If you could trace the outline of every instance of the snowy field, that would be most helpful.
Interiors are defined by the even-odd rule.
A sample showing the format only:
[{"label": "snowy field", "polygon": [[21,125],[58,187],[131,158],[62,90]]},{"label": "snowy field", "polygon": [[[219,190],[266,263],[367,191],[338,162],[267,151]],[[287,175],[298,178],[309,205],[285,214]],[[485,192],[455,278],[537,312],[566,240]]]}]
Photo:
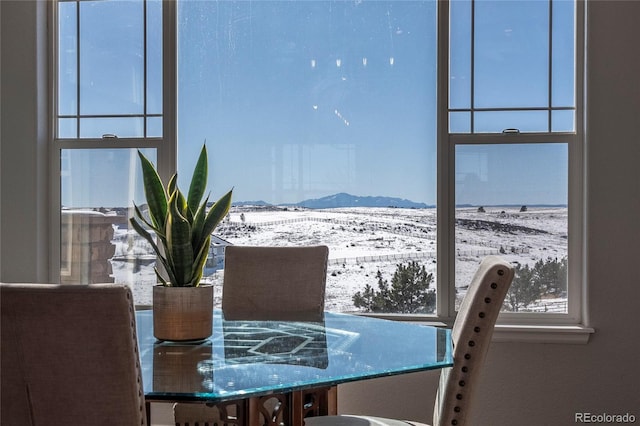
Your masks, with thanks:
[{"label": "snowy field", "polygon": [[[216,235],[233,245],[328,245],[329,259],[325,308],[332,311],[353,312],[352,296],[368,284],[377,289],[376,273],[380,269],[384,278],[390,281],[397,264],[415,260],[426,265],[428,271],[436,274],[436,209],[360,208],[346,208],[315,210],[271,208],[234,207],[227,221],[216,229]],[[501,254],[507,261],[530,265],[541,259],[565,257],[567,253],[567,208],[530,208],[520,213],[520,208],[486,207],[482,213],[476,208],[456,210],[456,286],[460,298],[482,258],[490,254]],[[151,304],[151,287],[156,280],[153,270],[153,256],[149,256],[149,248],[133,231],[115,230],[116,258],[135,254],[143,257],[139,263],[112,260],[115,281],[132,284],[137,304]],[[221,299],[223,271],[206,270],[210,274],[205,280],[216,285],[215,296],[218,307]],[[542,301],[533,309],[561,311],[566,310],[566,300]]]}]

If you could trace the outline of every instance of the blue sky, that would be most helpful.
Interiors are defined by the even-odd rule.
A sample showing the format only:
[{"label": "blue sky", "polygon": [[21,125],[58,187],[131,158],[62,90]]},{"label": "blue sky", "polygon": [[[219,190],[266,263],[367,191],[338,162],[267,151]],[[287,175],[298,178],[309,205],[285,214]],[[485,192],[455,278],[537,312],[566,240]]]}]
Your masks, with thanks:
[{"label": "blue sky", "polygon": [[[189,1],[179,6],[179,181],[184,190],[202,143],[206,140],[210,157],[210,187],[215,197],[233,186],[236,200],[263,200],[274,203],[295,202],[345,191],[357,195],[385,195],[435,205],[436,175],[436,3],[417,1],[204,1]],[[535,35],[546,34],[547,2],[483,1],[476,6],[475,105],[487,107],[544,106],[549,94],[546,79],[548,38]],[[86,61],[81,63],[81,114],[140,113],[143,97],[142,84],[141,33],[136,23],[142,15],[139,6],[121,1],[117,8],[92,4],[82,16],[81,49]],[[457,203],[490,204],[566,204],[567,153],[565,144],[457,148]],[[452,107],[469,108],[470,59],[467,29],[453,25],[452,47],[458,54],[452,56]],[[140,195],[126,180],[111,179],[102,193],[81,195],[77,188],[69,205],[127,203],[124,199]],[[536,129],[542,122],[536,113],[498,113],[479,114],[475,124],[492,130],[513,127]],[[570,17],[571,2],[561,2],[554,10],[558,35],[554,35],[554,63],[567,67],[574,55],[561,21]],[[61,113],[73,114],[76,110],[73,49],[66,57],[62,48]],[[149,46],[147,112],[159,112],[160,50],[156,41]],[[74,164],[85,164],[86,174],[104,169],[103,180],[114,168],[131,169],[130,153],[113,153],[111,162],[96,158],[88,160],[78,153]],[[88,133],[128,133],[140,128],[140,120],[92,120]],[[571,81],[559,65],[554,68],[553,102],[555,106],[573,103]],[[159,36],[159,4],[150,6],[149,41]],[[467,2],[453,2],[453,11],[468,23]],[[71,47],[75,28],[67,24],[61,32]],[[572,127],[566,112],[554,125]],[[159,119],[151,119],[148,128],[157,132]]]},{"label": "blue sky", "polygon": [[211,148],[213,180],[216,186],[235,187],[236,199],[290,202],[342,192],[360,195],[384,195],[423,200],[435,189],[435,37],[435,4],[418,2],[242,2],[238,4],[206,2],[195,4],[187,3],[181,9],[180,76],[180,156],[188,157],[205,139]]}]

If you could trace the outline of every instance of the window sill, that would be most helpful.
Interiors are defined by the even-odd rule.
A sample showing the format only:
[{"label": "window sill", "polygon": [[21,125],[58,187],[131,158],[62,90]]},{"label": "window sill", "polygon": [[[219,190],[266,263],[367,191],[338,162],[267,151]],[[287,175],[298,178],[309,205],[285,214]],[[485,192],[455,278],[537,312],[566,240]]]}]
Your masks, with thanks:
[{"label": "window sill", "polygon": [[[495,326],[492,342],[499,343],[534,343],[557,344],[587,344],[591,335],[595,333],[595,329],[581,325],[547,325],[539,324],[523,325],[499,324]],[[416,321],[420,324],[441,327],[446,327],[451,328],[453,325],[445,321]]]},{"label": "window sill", "polygon": [[497,342],[543,343],[572,344],[587,344],[591,335],[596,331],[592,328],[580,325],[496,325],[492,341]]}]

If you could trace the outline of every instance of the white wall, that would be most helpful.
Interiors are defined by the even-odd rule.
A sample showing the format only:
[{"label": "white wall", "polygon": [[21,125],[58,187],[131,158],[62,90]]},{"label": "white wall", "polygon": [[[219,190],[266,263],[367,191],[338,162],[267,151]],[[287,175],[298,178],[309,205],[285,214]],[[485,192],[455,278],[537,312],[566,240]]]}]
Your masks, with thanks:
[{"label": "white wall", "polygon": [[1,97],[0,154],[0,251],[2,258],[0,265],[0,282],[35,282],[47,280],[48,266],[48,237],[47,224],[49,208],[47,194],[47,128],[48,122],[47,105],[46,2],[18,1],[0,1],[0,49],[1,53],[0,90]]},{"label": "white wall", "polygon": [[[574,424],[574,412],[609,413],[633,413],[640,423],[640,273],[637,268],[640,263],[640,149],[640,67],[640,1],[591,1],[589,6],[587,130],[588,134],[587,221],[588,261],[587,266],[590,325],[597,330],[587,345],[493,343],[481,387],[474,425],[494,426],[565,425]],[[40,8],[29,2],[0,1],[1,37],[1,160],[0,220],[1,250],[0,281],[45,281],[47,264],[46,237],[42,231],[47,215],[46,194],[35,192],[46,175],[46,150],[36,149],[43,141],[37,118],[44,113],[37,94],[43,91],[41,71],[35,66],[38,49],[43,43],[34,27],[44,29]],[[429,372],[344,385],[339,388],[339,408],[345,412],[363,412],[429,421],[438,373]]]}]

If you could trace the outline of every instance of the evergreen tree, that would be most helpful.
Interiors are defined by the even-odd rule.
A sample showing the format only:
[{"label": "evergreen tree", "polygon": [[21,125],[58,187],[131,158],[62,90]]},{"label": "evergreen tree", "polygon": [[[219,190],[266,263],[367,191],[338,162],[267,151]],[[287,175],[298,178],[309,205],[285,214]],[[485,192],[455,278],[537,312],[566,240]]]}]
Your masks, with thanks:
[{"label": "evergreen tree", "polygon": [[391,281],[391,286],[379,270],[376,275],[379,290],[374,290],[370,285],[366,286],[363,292],[358,292],[352,297],[355,306],[369,312],[420,313],[429,313],[434,311],[436,299],[434,290],[429,288],[433,280],[433,274],[427,272],[425,266],[413,261],[405,265],[399,263]]},{"label": "evergreen tree", "polygon": [[515,264],[515,275],[505,299],[505,303],[508,309],[512,311],[517,312],[521,309],[526,307],[536,300],[540,299],[541,292],[537,282],[534,278],[535,274],[534,270],[527,265]]},{"label": "evergreen tree", "polygon": [[539,260],[534,266],[536,277],[541,288],[542,294],[556,296],[567,291],[567,258],[566,256],[560,260],[549,258],[545,261]]},{"label": "evergreen tree", "polygon": [[515,312],[525,308],[531,304],[546,295],[557,296],[567,291],[567,258],[566,256],[559,260],[550,258],[546,260],[538,260],[531,269],[527,264],[523,266],[518,263],[515,267],[515,277],[505,299],[505,303],[508,309]]}]

